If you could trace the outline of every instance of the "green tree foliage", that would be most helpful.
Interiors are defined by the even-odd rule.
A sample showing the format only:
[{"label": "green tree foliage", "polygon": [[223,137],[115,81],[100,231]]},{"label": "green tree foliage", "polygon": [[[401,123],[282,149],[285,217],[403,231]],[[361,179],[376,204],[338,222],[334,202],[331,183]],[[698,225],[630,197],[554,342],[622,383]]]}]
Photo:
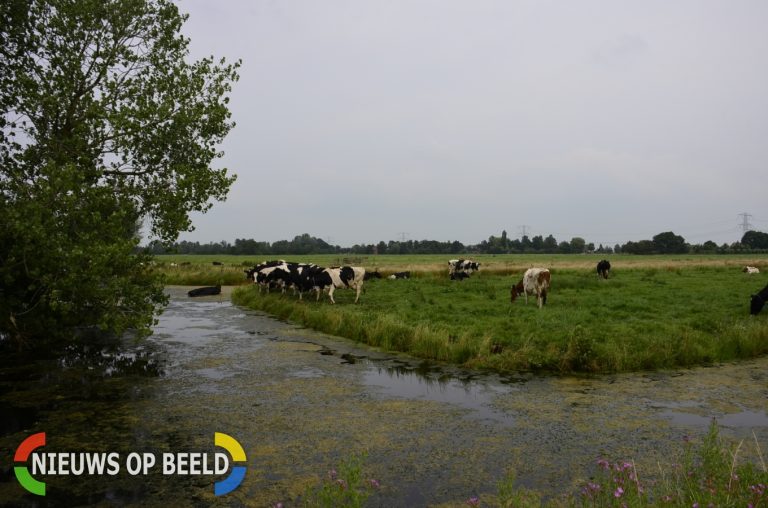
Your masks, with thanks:
[{"label": "green tree foliage", "polygon": [[768,249],[768,233],[761,232],[755,231],[746,231],[741,239],[741,243],[751,249]]},{"label": "green tree foliage", "polygon": [[240,66],[208,58],[188,64],[188,40],[179,33],[186,17],[168,0],[7,0],[0,4],[0,276],[0,337],[22,343],[44,338],[73,337],[73,331],[98,327],[118,334],[129,328],[146,334],[159,307],[163,304],[162,285],[149,268],[149,255],[135,254],[140,224],[146,223],[154,236],[169,243],[182,231],[191,229],[190,212],[209,210],[212,200],[223,200],[235,178],[224,169],[212,169],[212,162],[221,155],[216,148],[231,128],[227,94]]},{"label": "green tree foliage", "polygon": [[656,252],[662,254],[675,254],[688,252],[688,246],[682,236],[677,235],[670,231],[657,234],[653,237],[652,241]]}]

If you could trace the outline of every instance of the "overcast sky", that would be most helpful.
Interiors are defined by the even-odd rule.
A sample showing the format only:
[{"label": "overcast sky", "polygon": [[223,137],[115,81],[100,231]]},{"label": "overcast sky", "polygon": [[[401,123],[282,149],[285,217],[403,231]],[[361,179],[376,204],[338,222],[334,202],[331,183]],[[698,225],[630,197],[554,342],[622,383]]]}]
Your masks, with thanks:
[{"label": "overcast sky", "polygon": [[180,9],[190,15],[183,32],[191,38],[191,59],[211,55],[244,62],[230,104],[236,126],[221,147],[226,156],[216,162],[239,176],[226,202],[218,203],[207,214],[194,216],[196,231],[183,234],[180,239],[203,242],[249,238],[271,242],[307,233],[341,246],[399,239],[435,239],[477,243],[506,229],[509,237],[553,234],[559,242],[577,236],[606,245],[644,239],[670,229],[692,243],[738,241],[742,236],[740,212],[750,213],[754,229],[768,232],[768,2],[764,0],[644,0],[640,1],[544,0],[179,0]]}]

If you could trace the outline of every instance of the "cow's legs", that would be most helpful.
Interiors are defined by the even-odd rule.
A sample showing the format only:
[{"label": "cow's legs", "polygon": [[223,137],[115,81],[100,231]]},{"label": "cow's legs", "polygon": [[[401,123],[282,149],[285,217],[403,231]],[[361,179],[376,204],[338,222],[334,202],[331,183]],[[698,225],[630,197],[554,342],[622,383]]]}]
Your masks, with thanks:
[{"label": "cow's legs", "polygon": [[328,295],[330,300],[332,304],[335,304],[335,301],[333,297],[334,289],[335,291],[335,286],[332,284],[329,289]]},{"label": "cow's legs", "polygon": [[362,285],[358,284],[356,288],[356,294],[355,303],[359,303],[358,302],[362,287]]}]

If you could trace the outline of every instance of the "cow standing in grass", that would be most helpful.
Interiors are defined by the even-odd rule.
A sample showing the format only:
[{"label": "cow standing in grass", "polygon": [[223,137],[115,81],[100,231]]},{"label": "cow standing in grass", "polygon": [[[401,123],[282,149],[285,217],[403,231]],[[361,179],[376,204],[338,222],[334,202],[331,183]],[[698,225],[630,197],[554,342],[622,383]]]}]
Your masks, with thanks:
[{"label": "cow standing in grass", "polygon": [[750,311],[751,315],[756,315],[761,312],[762,308],[768,300],[768,284],[759,292],[751,296]]},{"label": "cow standing in grass", "polygon": [[538,268],[530,268],[525,273],[522,279],[515,285],[511,287],[511,302],[514,302],[517,296],[524,295],[527,304],[529,294],[536,295],[539,309],[546,303],[547,295],[550,288],[551,276],[548,269]]},{"label": "cow standing in grass", "polygon": [[365,276],[365,269],[361,267],[344,266],[322,269],[321,271],[315,270],[311,272],[307,279],[307,283],[317,292],[317,299],[319,300],[320,292],[327,290],[329,298],[332,304],[336,304],[333,295],[336,288],[348,288],[356,291],[355,303],[357,303],[362,289]]},{"label": "cow standing in grass", "polygon": [[609,279],[608,278],[611,267],[610,262],[604,259],[600,261],[597,265],[596,270],[599,278]]}]

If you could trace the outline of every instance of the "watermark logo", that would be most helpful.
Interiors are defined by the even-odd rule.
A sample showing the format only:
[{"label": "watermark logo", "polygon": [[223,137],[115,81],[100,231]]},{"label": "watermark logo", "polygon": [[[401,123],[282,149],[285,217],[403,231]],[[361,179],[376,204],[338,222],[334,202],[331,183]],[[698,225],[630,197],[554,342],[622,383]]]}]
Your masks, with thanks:
[{"label": "watermark logo", "polygon": [[[26,464],[32,452],[36,449],[45,446],[46,442],[46,434],[42,432],[30,436],[23,441],[18,447],[14,456],[14,463],[21,462]],[[45,496],[46,488],[46,484],[33,478],[29,471],[29,468],[25,465],[14,465],[14,471],[17,479],[22,486],[28,491],[35,495]]]},{"label": "watermark logo", "polygon": [[16,477],[22,487],[34,495],[46,496],[46,484],[34,478],[34,475],[80,476],[84,475],[99,476],[106,474],[112,476],[119,474],[122,468],[128,475],[135,476],[156,473],[166,476],[211,475],[219,476],[230,472],[223,480],[214,482],[214,494],[219,497],[228,494],[240,486],[244,479],[247,468],[247,459],[243,448],[237,440],[228,434],[214,432],[214,446],[222,448],[229,453],[218,452],[211,454],[204,452],[165,452],[161,454],[155,454],[151,452],[131,452],[124,458],[117,452],[43,452],[38,450],[46,445],[46,432],[40,432],[25,439],[16,450],[14,457],[14,469]]},{"label": "watermark logo", "polygon": [[[236,489],[242,482],[246,473],[246,465],[234,465],[229,476],[223,480],[214,484],[214,494],[217,496],[222,496]],[[238,441],[226,434],[216,432],[214,436],[214,444],[228,451],[234,462],[245,463],[247,459],[244,450]]]}]

